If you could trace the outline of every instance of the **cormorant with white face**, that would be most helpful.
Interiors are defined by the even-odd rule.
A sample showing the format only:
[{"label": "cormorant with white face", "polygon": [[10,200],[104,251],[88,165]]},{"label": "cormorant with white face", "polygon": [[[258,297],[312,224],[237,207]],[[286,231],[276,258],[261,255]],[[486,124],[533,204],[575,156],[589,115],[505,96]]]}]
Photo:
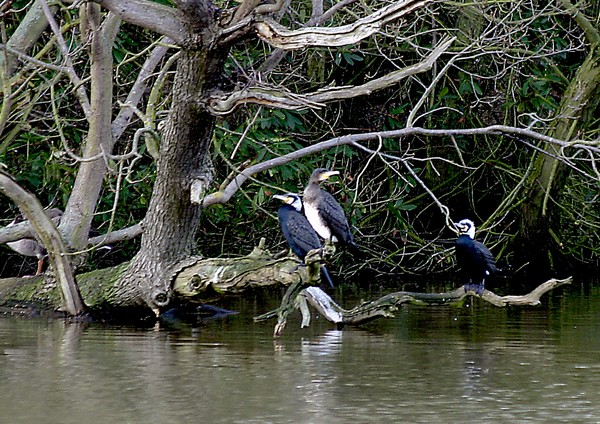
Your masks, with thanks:
[{"label": "cormorant with white face", "polygon": [[331,242],[339,242],[351,248],[355,253],[360,250],[354,241],[344,212],[340,205],[331,194],[320,187],[320,183],[325,180],[334,175],[338,175],[340,171],[332,171],[322,168],[318,168],[313,172],[305,189],[303,195],[305,213],[308,220],[317,233],[325,240]]},{"label": "cormorant with white face", "polygon": [[[304,262],[306,256],[309,251],[315,249],[319,249],[322,247],[321,242],[317,234],[306,218],[302,213],[302,201],[299,195],[291,193],[281,195],[274,195],[273,197],[281,200],[285,203],[278,209],[278,216],[282,232],[289,245],[292,252]],[[321,271],[331,287],[334,286],[328,271],[324,265],[321,265]]]},{"label": "cormorant with white face", "polygon": [[[482,243],[475,239],[475,226],[472,220],[464,219],[459,222],[454,224],[460,233],[455,244],[457,262],[468,283],[476,286],[474,289],[480,296],[483,292],[486,277],[497,271],[494,257],[487,247]],[[471,288],[466,286],[465,289]]]}]

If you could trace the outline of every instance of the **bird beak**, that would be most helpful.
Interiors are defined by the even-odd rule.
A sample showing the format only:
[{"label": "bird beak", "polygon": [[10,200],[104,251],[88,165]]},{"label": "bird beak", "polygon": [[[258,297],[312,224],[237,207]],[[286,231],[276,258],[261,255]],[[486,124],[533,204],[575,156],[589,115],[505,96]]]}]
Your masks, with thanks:
[{"label": "bird beak", "polygon": [[459,232],[464,232],[468,229],[467,228],[464,224],[456,223],[452,223]]},{"label": "bird beak", "polygon": [[334,175],[338,175],[341,173],[338,171],[332,170],[334,171],[328,171],[321,173],[321,180],[325,180],[329,178]]},{"label": "bird beak", "polygon": [[287,204],[291,204],[293,202],[293,198],[287,195],[281,195],[275,194],[277,195],[273,195],[272,197],[280,200]]}]

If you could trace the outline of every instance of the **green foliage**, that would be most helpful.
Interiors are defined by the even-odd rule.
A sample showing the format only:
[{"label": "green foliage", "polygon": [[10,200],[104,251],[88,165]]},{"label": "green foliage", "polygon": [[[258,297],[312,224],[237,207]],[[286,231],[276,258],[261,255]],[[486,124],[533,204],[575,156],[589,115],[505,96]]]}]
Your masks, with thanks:
[{"label": "green foliage", "polygon": [[558,109],[560,100],[558,93],[564,91],[565,87],[565,81],[558,75],[552,72],[555,68],[550,68],[543,66],[532,68],[532,75],[525,80],[519,90],[520,98],[515,105],[519,112],[530,110],[542,111],[546,110],[547,113],[553,113]]},{"label": "green foliage", "polygon": [[343,64],[348,64],[346,65],[352,66],[357,64],[357,62],[361,62],[365,59],[362,56],[351,50],[343,49],[339,49],[335,57],[335,64],[339,66]]},{"label": "green foliage", "polygon": [[401,118],[406,116],[407,112],[409,112],[409,103],[403,103],[402,105],[394,107],[388,112],[387,116],[387,120],[385,128],[387,130],[391,130],[403,128],[405,125],[405,121]]},{"label": "green foliage", "polygon": [[[440,59],[432,71],[409,78],[397,86],[362,98],[335,103],[316,111],[293,111],[247,106],[220,121],[213,138],[214,190],[230,175],[247,166],[285,155],[322,140],[350,133],[404,128],[409,113],[452,55],[473,44],[472,54],[466,53],[443,74],[423,104],[417,124],[430,128],[469,128],[497,124],[529,125],[528,116],[552,120],[569,81],[585,55],[580,33],[570,16],[529,9],[546,4],[479,3],[437,3],[435,13],[424,11],[413,20],[389,25],[374,37],[357,45],[333,48],[301,49],[287,52],[271,73],[263,73],[261,66],[274,49],[250,37],[233,48],[218,86],[224,91],[253,84],[258,80],[299,94],[327,86],[358,84],[420,61],[424,53],[444,35],[462,32],[451,52]],[[199,245],[204,254],[245,254],[265,235],[272,246],[284,246],[274,214],[280,204],[271,200],[273,194],[284,191],[301,192],[313,168],[322,166],[342,171],[342,177],[324,185],[341,201],[361,245],[369,247],[384,269],[396,269],[401,261],[426,262],[444,247],[425,248],[444,229],[438,208],[406,169],[408,165],[455,216],[470,216],[483,223],[525,178],[533,153],[518,140],[495,136],[386,139],[364,145],[403,160],[381,157],[344,146],[301,158],[252,177],[228,204],[203,210]],[[37,193],[47,205],[65,206],[78,164],[66,154],[62,138],[77,155],[87,134],[87,126],[69,83],[48,83],[58,77],[55,70],[41,68],[22,76],[28,82],[6,128],[24,125],[0,158],[23,185]],[[155,164],[145,154],[118,189],[115,174],[108,175],[94,224],[101,229],[126,227],[142,219],[150,199]],[[157,35],[123,23],[112,52],[115,62],[115,97],[123,101],[145,58],[144,51]],[[582,216],[564,212],[565,235],[576,241],[564,244],[572,256],[579,247],[589,255],[593,234],[581,233],[577,222],[599,222],[595,213],[597,186],[568,182],[567,210],[582,211]],[[64,37],[74,49],[72,59],[80,76],[88,75],[89,60],[77,29],[77,10],[68,10],[61,15],[66,27]],[[385,4],[381,2],[353,2],[348,9],[321,26],[332,26],[363,15]],[[293,26],[311,15],[311,2],[291,3],[292,13],[281,16],[281,24]],[[8,37],[22,18],[24,11],[6,16],[5,23]],[[512,204],[498,220],[512,221],[519,214]],[[26,115],[24,106],[39,93],[33,113]],[[437,270],[452,262],[446,257],[427,268]],[[39,59],[55,63],[55,49]],[[18,0],[12,9],[24,8],[30,3]],[[1,208],[7,212],[12,206],[4,199]],[[155,0],[159,4],[174,5],[170,0]],[[33,51],[43,50],[47,37]],[[118,146],[118,153],[127,152],[128,146]],[[230,3],[221,0],[218,6],[231,7]],[[7,130],[0,140],[0,144],[7,140]],[[133,138],[133,128],[124,139]],[[500,25],[521,25],[517,29]],[[110,213],[117,202],[116,214]]]},{"label": "green foliage", "polygon": [[[306,111],[291,111],[276,109],[269,109],[265,115],[260,117],[257,121],[257,123],[262,130],[274,130],[279,129],[293,131],[305,132],[303,121],[299,118],[306,114]],[[260,135],[267,135],[264,133],[260,134],[257,134],[257,139],[262,140],[266,139]],[[272,135],[272,133],[268,135]]]}]

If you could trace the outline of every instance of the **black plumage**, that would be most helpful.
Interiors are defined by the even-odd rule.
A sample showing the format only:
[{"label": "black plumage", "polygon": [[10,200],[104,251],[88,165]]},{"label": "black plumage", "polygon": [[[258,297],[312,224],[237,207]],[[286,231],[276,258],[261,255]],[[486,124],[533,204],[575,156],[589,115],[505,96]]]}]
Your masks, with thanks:
[{"label": "black plumage", "polygon": [[[302,213],[302,201],[297,194],[288,193],[284,195],[274,195],[273,197],[281,200],[285,203],[278,209],[278,216],[282,232],[292,251],[296,255],[304,262],[306,256],[309,251],[322,248],[321,242],[317,234],[306,218]],[[324,265],[321,265],[321,271],[331,287],[334,286],[328,271]]]},{"label": "black plumage", "polygon": [[472,284],[476,286],[474,289],[479,294],[483,293],[486,277],[498,271],[497,270],[494,257],[487,247],[482,243],[474,239],[475,235],[475,227],[473,221],[464,219],[459,222],[454,224],[460,232],[455,244],[457,262],[465,278],[467,284]]},{"label": "black plumage", "polygon": [[331,194],[320,187],[320,183],[326,180],[333,175],[338,175],[340,171],[331,171],[322,168],[318,168],[312,173],[308,183],[303,193],[304,207],[305,214],[308,220],[317,233],[324,239],[331,242],[339,242],[349,247],[356,253],[359,249],[353,238],[347,219],[343,210],[340,205]]}]

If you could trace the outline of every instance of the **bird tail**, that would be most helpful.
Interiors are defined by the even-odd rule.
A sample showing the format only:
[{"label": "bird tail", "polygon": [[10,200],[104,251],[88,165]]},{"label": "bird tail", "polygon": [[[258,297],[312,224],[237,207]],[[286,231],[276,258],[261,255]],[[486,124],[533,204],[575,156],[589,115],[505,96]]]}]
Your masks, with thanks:
[{"label": "bird tail", "polygon": [[352,240],[350,240],[347,244],[347,245],[349,249],[352,253],[354,255],[360,257],[363,253],[357,244]]},{"label": "bird tail", "polygon": [[322,274],[328,282],[331,288],[334,288],[334,285],[330,275],[327,269],[323,264],[320,268]]}]

